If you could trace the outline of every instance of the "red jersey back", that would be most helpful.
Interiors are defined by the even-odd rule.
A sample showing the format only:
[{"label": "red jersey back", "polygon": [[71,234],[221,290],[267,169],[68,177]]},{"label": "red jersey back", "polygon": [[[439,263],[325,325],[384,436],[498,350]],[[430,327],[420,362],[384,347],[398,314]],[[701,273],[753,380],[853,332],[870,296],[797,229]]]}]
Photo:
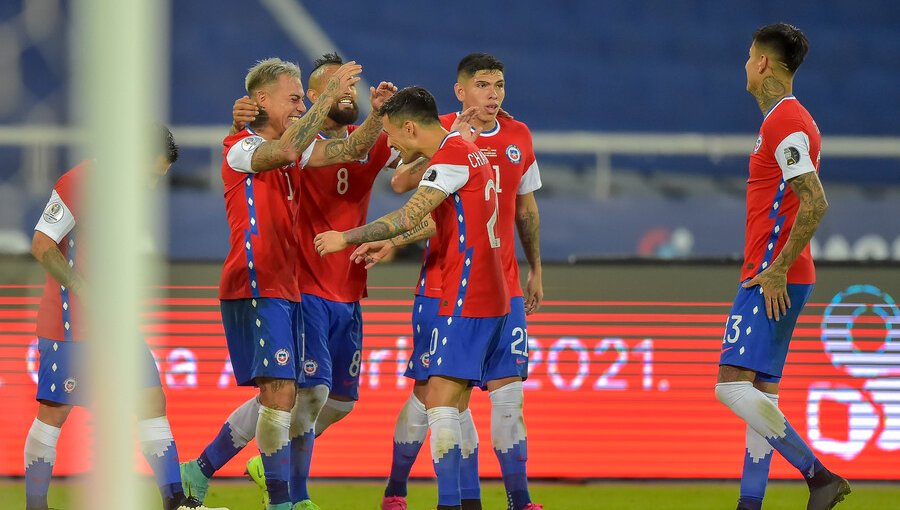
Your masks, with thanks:
[{"label": "red jersey back", "polygon": [[[498,117],[495,129],[481,133],[475,143],[488,160],[492,169],[499,203],[499,216],[497,232],[501,240],[501,256],[504,272],[511,297],[519,297],[523,295],[519,279],[519,268],[516,256],[515,233],[516,196],[533,192],[541,187],[540,173],[536,160],[530,131],[524,123],[504,117]],[[460,113],[456,112],[440,116],[442,125],[448,130]]]},{"label": "red jersey back", "polygon": [[[747,217],[746,222],[744,263],[741,274],[741,281],[751,278],[768,267],[782,249],[788,238],[799,208],[799,199],[793,192],[788,181],[804,173],[818,172],[820,160],[820,134],[817,126],[808,111],[791,95],[780,100],[767,114],[762,124],[754,150],[750,157],[748,186],[746,200]],[[806,284],[815,283],[815,269],[808,244],[787,272],[787,283]]]},{"label": "red jersey back", "polygon": [[487,160],[475,144],[463,140],[457,132],[450,132],[442,142],[427,168],[419,185],[438,189],[449,195],[432,213],[436,224],[437,247],[441,263],[441,293],[439,314],[447,316],[478,317],[497,317],[509,313],[509,294],[503,273],[500,252],[501,241],[497,229],[499,206],[491,168]]},{"label": "red jersey back", "polygon": [[[319,256],[314,247],[315,234],[331,230],[344,231],[365,224],[373,184],[380,171],[396,157],[396,153],[388,146],[386,135],[381,134],[364,160],[315,168],[306,167],[313,143],[301,159],[300,194],[302,198],[296,230],[299,242],[299,285],[301,292],[338,302],[355,302],[366,296],[366,271],[363,264],[354,264],[349,258],[355,246],[328,257]],[[348,131],[352,133],[358,126],[349,126]]]},{"label": "red jersey back", "polygon": [[294,229],[299,207],[299,170],[295,162],[277,169],[253,174],[250,164],[253,153],[265,140],[249,129],[245,129],[224,139],[222,174],[226,212],[230,229],[230,250],[223,266],[219,295],[220,299],[245,299],[261,297],[287,299],[295,302],[300,300],[300,292],[297,280],[298,241]]},{"label": "red jersey back", "polygon": [[[89,162],[83,162],[61,176],[55,184],[49,200],[35,228],[55,241],[58,247],[73,269],[80,272],[80,266],[84,266],[83,249],[76,235],[77,227],[76,218],[80,218],[80,188],[83,182],[85,171],[89,166]],[[85,328],[81,319],[79,299],[47,273],[42,297],[40,302],[37,319],[36,335],[43,338],[59,341],[83,340]]]}]

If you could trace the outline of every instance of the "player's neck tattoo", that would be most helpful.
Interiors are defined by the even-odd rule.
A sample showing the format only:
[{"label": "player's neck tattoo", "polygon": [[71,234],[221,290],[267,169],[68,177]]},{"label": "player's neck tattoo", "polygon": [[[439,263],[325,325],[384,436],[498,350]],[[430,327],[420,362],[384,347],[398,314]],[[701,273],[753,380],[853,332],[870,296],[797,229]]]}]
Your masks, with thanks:
[{"label": "player's neck tattoo", "polygon": [[774,105],[785,96],[790,94],[790,87],[786,84],[778,79],[774,76],[770,75],[765,78],[760,86],[759,93],[755,97],[763,114],[766,114],[771,108]]}]

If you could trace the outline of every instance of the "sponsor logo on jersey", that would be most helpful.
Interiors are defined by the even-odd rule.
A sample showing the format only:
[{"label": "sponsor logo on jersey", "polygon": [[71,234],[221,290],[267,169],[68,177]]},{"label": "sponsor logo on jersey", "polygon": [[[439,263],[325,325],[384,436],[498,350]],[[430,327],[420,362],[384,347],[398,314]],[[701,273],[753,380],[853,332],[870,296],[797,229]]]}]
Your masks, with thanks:
[{"label": "sponsor logo on jersey", "polygon": [[276,363],[280,366],[286,366],[290,358],[289,352],[285,349],[279,349],[275,354],[275,359]]},{"label": "sponsor logo on jersey", "polygon": [[493,158],[497,157],[497,151],[496,149],[491,147],[486,147],[488,148],[482,148],[480,149],[483,154],[487,157],[489,158]]},{"label": "sponsor logo on jersey", "polygon": [[514,164],[518,164],[521,160],[522,155],[520,149],[514,144],[508,145],[505,151],[506,155],[510,162]]},{"label": "sponsor logo on jersey", "polygon": [[264,142],[263,138],[259,136],[249,136],[251,137],[244,138],[241,142],[241,148],[248,153]]},{"label": "sponsor logo on jersey", "polygon": [[800,154],[799,150],[792,146],[790,146],[784,149],[784,155],[786,162],[788,166],[794,165],[800,161]]},{"label": "sponsor logo on jersey", "polygon": [[313,375],[317,372],[318,366],[317,361],[309,359],[311,360],[305,360],[303,364],[303,369],[305,374],[309,376]]},{"label": "sponsor logo on jersey", "polygon": [[77,385],[77,381],[75,378],[71,377],[64,381],[63,388],[66,393],[72,393],[75,389]]},{"label": "sponsor logo on jersey", "polygon": [[753,152],[755,154],[758,152],[761,146],[762,142],[763,139],[761,133],[757,138]]},{"label": "sponsor logo on jersey", "polygon": [[44,211],[43,216],[44,220],[48,223],[56,223],[62,219],[65,213],[65,210],[60,202],[53,202],[48,205]]},{"label": "sponsor logo on jersey", "polygon": [[425,368],[428,368],[430,365],[430,355],[427,351],[426,353],[423,353],[420,357],[420,361],[421,365]]}]

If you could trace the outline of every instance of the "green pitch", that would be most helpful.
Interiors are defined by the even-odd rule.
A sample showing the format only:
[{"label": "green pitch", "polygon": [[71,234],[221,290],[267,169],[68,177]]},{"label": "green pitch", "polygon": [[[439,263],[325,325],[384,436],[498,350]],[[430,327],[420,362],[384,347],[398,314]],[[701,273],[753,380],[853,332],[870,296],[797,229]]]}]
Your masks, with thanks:
[{"label": "green pitch", "polygon": [[[599,482],[582,485],[547,483],[533,483],[531,492],[535,501],[544,504],[547,510],[726,510],[735,508],[739,483]],[[383,488],[382,483],[366,482],[354,483],[315,481],[310,486],[314,500],[325,510],[378,510]],[[900,508],[900,485],[855,483],[853,493],[835,510],[885,510]],[[216,481],[211,485],[207,503],[213,506],[222,505],[234,510],[261,510],[261,493],[250,481]],[[805,508],[807,491],[804,484],[773,482],[769,487],[764,510],[793,510]],[[24,488],[22,480],[0,480],[0,508],[14,510],[24,510]],[[433,483],[411,483],[409,498],[409,510],[433,510],[436,499],[436,490]],[[76,510],[70,500],[74,498],[76,481],[58,481],[51,488],[49,506],[63,510]],[[502,510],[506,508],[505,495],[500,484],[491,482],[483,485],[483,501],[485,510]],[[146,507],[156,510],[158,498],[148,483],[147,500],[155,503]]]}]

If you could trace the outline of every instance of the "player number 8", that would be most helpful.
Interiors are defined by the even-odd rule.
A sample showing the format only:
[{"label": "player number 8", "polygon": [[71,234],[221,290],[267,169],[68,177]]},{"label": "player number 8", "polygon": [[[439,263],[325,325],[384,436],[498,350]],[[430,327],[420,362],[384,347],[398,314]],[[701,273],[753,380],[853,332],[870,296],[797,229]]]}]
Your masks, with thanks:
[{"label": "player number 8", "polygon": [[349,374],[351,377],[355,377],[359,374],[360,370],[361,360],[361,350],[356,350],[353,355],[351,363],[349,367]]},{"label": "player number 8", "polygon": [[342,195],[347,192],[349,187],[348,176],[348,169],[343,167],[338,170],[337,175],[337,190],[338,194]]}]

